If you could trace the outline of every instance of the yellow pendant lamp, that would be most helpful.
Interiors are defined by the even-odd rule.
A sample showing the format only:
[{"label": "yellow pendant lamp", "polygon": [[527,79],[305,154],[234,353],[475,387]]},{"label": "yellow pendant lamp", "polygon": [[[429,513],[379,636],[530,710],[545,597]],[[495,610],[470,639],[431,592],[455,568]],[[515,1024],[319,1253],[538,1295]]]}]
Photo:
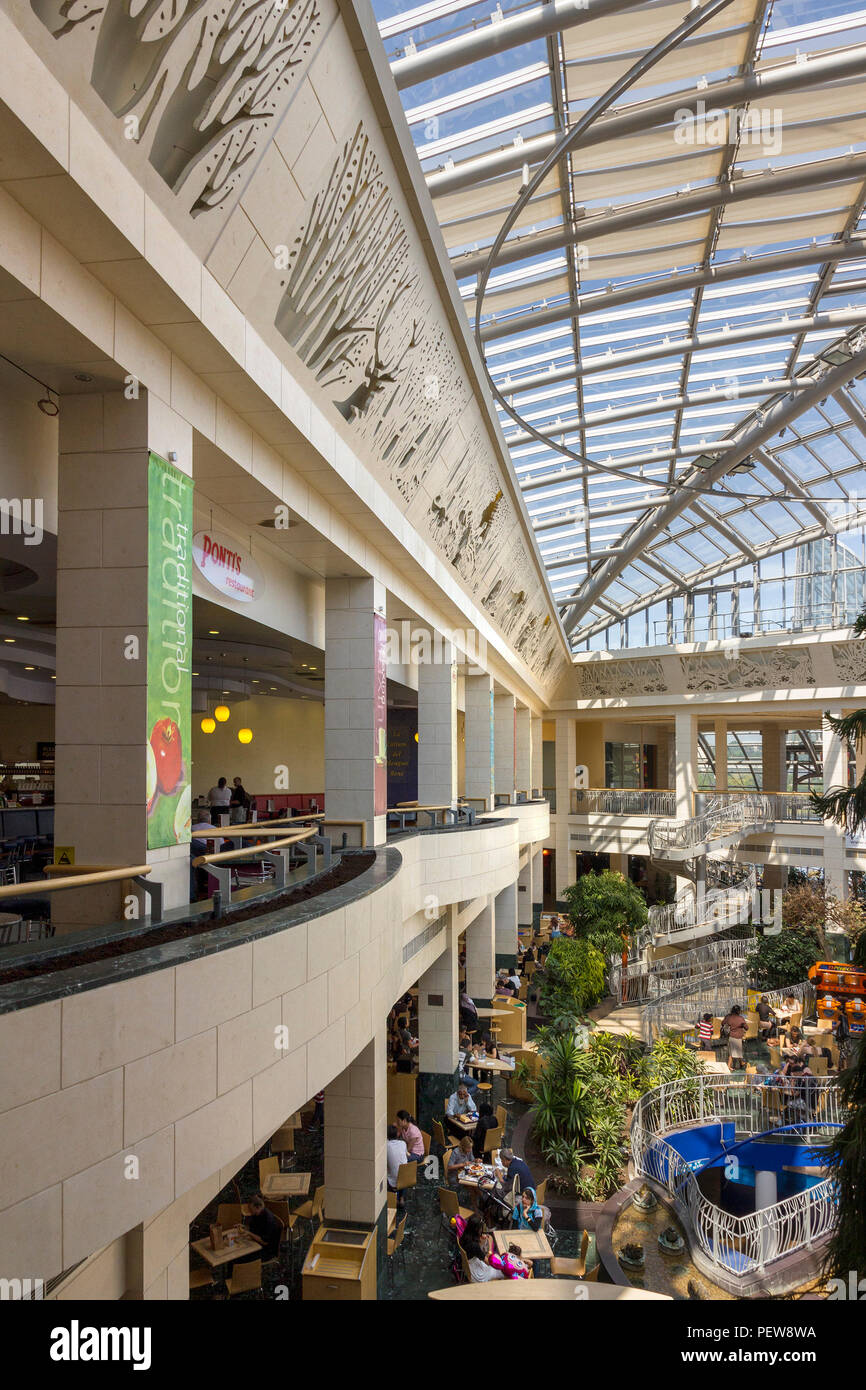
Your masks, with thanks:
[{"label": "yellow pendant lamp", "polygon": [[251,729],[247,728],[243,728],[238,731],[237,738],[243,744],[249,744],[253,738],[253,733]]},{"label": "yellow pendant lamp", "polygon": [[230,717],[230,708],[222,703],[214,708],[213,714],[216,720],[222,723],[226,722]]},{"label": "yellow pendant lamp", "polygon": [[214,732],[216,727],[216,722],[212,717],[208,716],[201,720],[201,729],[206,734],[210,734]]}]

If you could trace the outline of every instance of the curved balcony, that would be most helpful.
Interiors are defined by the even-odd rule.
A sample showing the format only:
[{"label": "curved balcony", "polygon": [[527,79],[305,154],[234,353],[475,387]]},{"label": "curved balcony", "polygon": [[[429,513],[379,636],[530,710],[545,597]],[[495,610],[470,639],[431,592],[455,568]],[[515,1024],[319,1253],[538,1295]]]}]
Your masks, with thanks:
[{"label": "curved balcony", "polygon": [[[792,1270],[802,1271],[802,1257],[819,1252],[832,1232],[835,1216],[834,1182],[829,1176],[782,1200],[745,1215],[733,1215],[709,1198],[699,1181],[699,1174],[725,1163],[744,1150],[744,1141],[754,1141],[748,1150],[748,1160],[777,1170],[783,1155],[772,1147],[790,1137],[791,1143],[820,1164],[820,1147],[834,1137],[843,1120],[836,1078],[805,1078],[809,1085],[783,1097],[777,1089],[747,1076],[704,1076],[665,1084],[642,1097],[635,1108],[631,1130],[632,1162],[636,1173],[657,1185],[672,1202],[689,1235],[693,1260],[715,1283],[740,1296],[761,1291],[781,1291],[792,1283]],[[791,1122],[788,1112],[800,1118]]]},{"label": "curved balcony", "polygon": [[[236,1171],[307,1098],[333,1081],[380,1031],[389,1005],[426,972],[449,943],[446,907],[506,887],[519,876],[519,827],[514,816],[406,835],[396,844],[351,853],[365,856],[362,872],[334,889],[315,893],[325,874],[302,881],[307,896],[287,907],[266,910],[281,889],[257,896],[263,915],[243,916],[251,900],[237,902],[214,922],[208,908],[168,912],[158,926],[164,938],[148,938],[154,923],[117,923],[3,951],[2,966],[18,974],[0,986],[0,1047],[19,1062],[0,1076],[0,1274],[11,1278],[27,1268],[46,1280],[117,1239],[195,1189],[196,1211],[222,1185],[219,1172]],[[127,1182],[125,1163],[131,1153],[139,1162],[139,1181]],[[80,959],[85,948],[119,947],[96,958]],[[442,930],[431,931],[430,901],[442,917]],[[53,959],[58,968],[34,973]]]}]

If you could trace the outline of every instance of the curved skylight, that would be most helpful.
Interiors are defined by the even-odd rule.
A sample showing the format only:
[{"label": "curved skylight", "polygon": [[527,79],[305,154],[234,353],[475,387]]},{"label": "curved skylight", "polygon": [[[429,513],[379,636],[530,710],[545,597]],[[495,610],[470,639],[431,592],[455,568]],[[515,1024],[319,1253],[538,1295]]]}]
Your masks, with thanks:
[{"label": "curved skylight", "polygon": [[[866,402],[858,375],[866,321],[866,11],[836,0],[701,0],[706,20],[647,70],[554,166],[517,219],[490,270],[481,308],[481,337],[491,379],[520,422],[498,403],[501,423],[554,594],[576,650],[758,632],[803,597],[802,576],[818,555],[827,575],[863,568],[866,509]],[[431,4],[404,11],[387,0],[373,2],[468,317],[475,326],[477,280],[506,215],[558,140],[620,77],[699,8],[682,0],[556,0],[544,6]],[[838,606],[827,610],[827,626],[849,615]],[[833,600],[854,591],[834,577]]]}]

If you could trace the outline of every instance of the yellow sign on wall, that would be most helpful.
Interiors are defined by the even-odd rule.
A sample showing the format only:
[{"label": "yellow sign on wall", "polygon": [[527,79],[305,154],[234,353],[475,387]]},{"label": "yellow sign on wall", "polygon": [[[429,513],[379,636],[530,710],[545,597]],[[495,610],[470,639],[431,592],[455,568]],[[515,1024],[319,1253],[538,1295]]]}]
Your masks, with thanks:
[{"label": "yellow sign on wall", "polygon": [[72,867],[75,863],[75,848],[72,846],[54,846],[54,864],[58,866]]}]

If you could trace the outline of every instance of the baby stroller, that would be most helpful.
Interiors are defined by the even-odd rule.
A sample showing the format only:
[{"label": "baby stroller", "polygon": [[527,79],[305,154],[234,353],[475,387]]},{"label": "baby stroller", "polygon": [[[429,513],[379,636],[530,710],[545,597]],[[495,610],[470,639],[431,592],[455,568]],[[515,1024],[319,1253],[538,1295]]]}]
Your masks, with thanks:
[{"label": "baby stroller", "polygon": [[498,1181],[493,1187],[479,1190],[478,1210],[485,1225],[492,1229],[505,1229],[509,1228],[512,1206],[508,1195]]}]

